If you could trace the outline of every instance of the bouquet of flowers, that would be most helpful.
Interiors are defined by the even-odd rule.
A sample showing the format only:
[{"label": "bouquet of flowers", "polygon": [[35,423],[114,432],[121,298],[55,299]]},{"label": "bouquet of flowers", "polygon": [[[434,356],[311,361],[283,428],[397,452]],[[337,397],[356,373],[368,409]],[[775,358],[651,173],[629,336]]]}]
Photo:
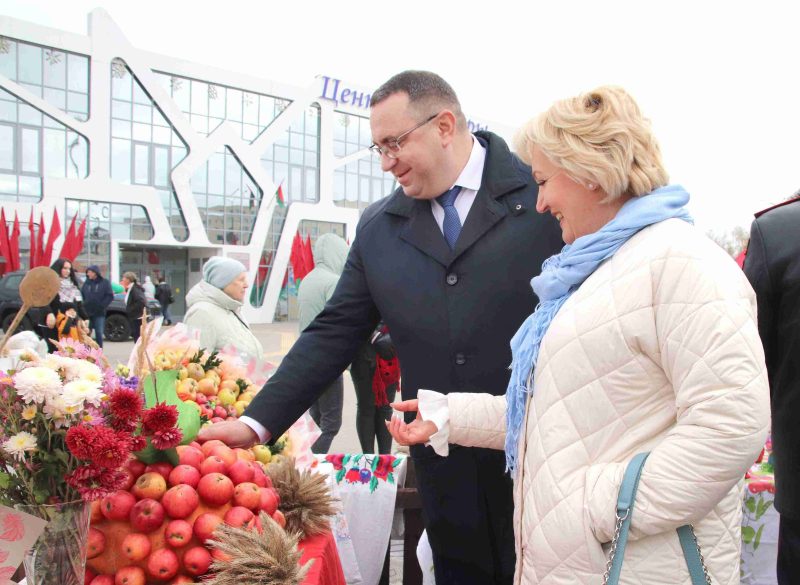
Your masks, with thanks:
[{"label": "bouquet of flowers", "polygon": [[146,410],[138,379],[129,376],[126,368],[111,370],[101,351],[67,339],[60,342],[58,352],[43,357],[31,352],[21,356],[15,370],[0,373],[0,503],[7,505],[37,505],[99,499],[123,487],[128,479],[127,463],[133,453],[145,447],[147,437],[158,450],[174,447],[182,441],[181,431],[176,426],[178,415],[176,406],[159,403]]}]

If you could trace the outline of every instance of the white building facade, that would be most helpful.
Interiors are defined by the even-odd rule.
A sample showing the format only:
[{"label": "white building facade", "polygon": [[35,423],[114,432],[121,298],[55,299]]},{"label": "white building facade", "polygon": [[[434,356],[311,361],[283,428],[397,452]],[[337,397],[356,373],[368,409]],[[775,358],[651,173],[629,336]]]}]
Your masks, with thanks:
[{"label": "white building facade", "polygon": [[[367,151],[371,141],[368,117],[370,92],[322,74],[304,89],[154,54],[132,46],[104,9],[90,13],[87,37],[0,16],[0,202],[9,222],[16,212],[22,225],[22,266],[27,267],[28,237],[27,222],[31,213],[49,229],[54,208],[60,216],[62,235],[55,243],[54,260],[70,219],[87,220],[85,242],[75,267],[97,265],[115,281],[126,270],[153,277],[164,276],[176,292],[172,315],[184,313],[184,293],[201,279],[203,262],[215,254],[236,258],[247,267],[253,288],[244,306],[245,317],[256,324],[290,316],[291,286],[285,286],[292,241],[297,231],[314,241],[321,233],[334,232],[351,241],[362,209],[393,191],[393,177],[381,171],[379,160]],[[489,125],[469,120],[471,129],[486,129]],[[286,206],[275,197],[280,185]]]}]

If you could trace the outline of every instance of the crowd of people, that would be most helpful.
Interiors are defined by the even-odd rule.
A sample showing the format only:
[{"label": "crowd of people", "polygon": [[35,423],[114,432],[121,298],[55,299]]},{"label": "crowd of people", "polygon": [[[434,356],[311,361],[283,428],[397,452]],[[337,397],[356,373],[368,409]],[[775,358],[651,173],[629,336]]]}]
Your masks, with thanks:
[{"label": "crowd of people", "polygon": [[[800,584],[800,487],[793,457],[800,435],[793,421],[798,380],[798,294],[800,290],[799,197],[757,216],[743,270],[692,223],[687,190],[670,180],[648,118],[625,89],[608,85],[558,101],[518,131],[514,153],[500,137],[488,131],[470,132],[455,91],[438,74],[407,70],[389,79],[370,97],[372,150],[400,188],[363,212],[352,246],[332,232],[316,239],[314,269],[303,279],[298,293],[300,337],[241,418],[202,428],[199,440],[220,439],[234,448],[276,440],[308,409],[323,433],[312,449],[324,454],[342,425],[343,373],[349,367],[358,399],[357,430],[363,452],[389,452],[393,441],[410,447],[438,584],[696,583],[696,561],[708,583],[738,584],[742,480],[772,431],[776,477],[776,508],[782,513],[778,582]],[[210,350],[234,347],[244,358],[263,359],[263,348],[241,313],[248,283],[246,267],[232,258],[213,257],[203,266],[203,279],[187,293],[186,326],[200,330],[200,345]],[[85,335],[91,327],[102,346],[103,314],[114,294],[95,265],[81,287],[69,262],[54,263],[62,282],[46,324],[56,337]],[[158,298],[169,323],[170,286],[127,272],[121,277],[135,340],[148,296]],[[636,461],[643,461],[630,518],[618,512],[621,492]],[[624,567],[611,565],[618,545],[624,549]],[[694,544],[686,549],[682,529],[693,535]],[[617,541],[629,524],[630,537]]]}]

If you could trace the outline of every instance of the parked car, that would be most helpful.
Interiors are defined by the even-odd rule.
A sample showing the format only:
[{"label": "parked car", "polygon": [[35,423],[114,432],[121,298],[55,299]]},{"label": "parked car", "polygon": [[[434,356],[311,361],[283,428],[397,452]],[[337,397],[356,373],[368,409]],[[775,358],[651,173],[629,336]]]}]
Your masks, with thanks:
[{"label": "parked car", "polygon": [[[19,284],[28,271],[16,271],[5,275],[0,278],[0,327],[5,331],[10,325],[22,304],[19,294]],[[106,319],[104,331],[104,340],[115,341],[125,341],[131,337],[130,327],[125,310],[125,293],[117,293],[106,311]],[[31,308],[18,327],[17,331],[30,330],[37,332],[36,325],[43,323],[46,316],[49,311],[49,307]],[[147,307],[150,320],[161,315],[161,304],[155,300],[148,300]]]}]

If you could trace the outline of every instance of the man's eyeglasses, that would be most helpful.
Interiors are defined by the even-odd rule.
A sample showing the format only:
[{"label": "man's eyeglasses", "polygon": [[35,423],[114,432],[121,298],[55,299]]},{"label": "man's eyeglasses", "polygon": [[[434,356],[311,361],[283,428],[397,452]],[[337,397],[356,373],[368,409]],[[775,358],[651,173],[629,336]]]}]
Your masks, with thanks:
[{"label": "man's eyeglasses", "polygon": [[423,126],[437,117],[441,112],[432,115],[420,123],[396,137],[385,141],[385,146],[380,146],[374,143],[369,147],[369,150],[378,157],[385,156],[395,160],[402,147],[401,142],[410,134],[415,130]]}]

